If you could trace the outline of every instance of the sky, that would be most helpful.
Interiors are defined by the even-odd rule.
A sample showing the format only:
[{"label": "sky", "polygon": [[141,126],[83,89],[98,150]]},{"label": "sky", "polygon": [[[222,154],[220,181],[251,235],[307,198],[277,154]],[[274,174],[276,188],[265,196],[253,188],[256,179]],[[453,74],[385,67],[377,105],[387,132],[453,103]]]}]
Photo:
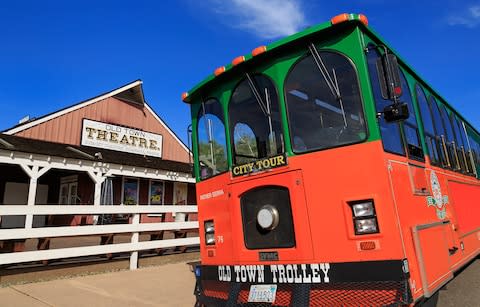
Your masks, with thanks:
[{"label": "sky", "polygon": [[181,93],[189,90],[213,72],[215,68],[228,64],[237,56],[250,53],[253,48],[270,43],[313,25],[322,23],[341,13],[363,13],[368,17],[370,26],[385,39],[416,72],[434,88],[474,126],[480,129],[480,1],[430,0],[423,1],[397,0],[318,1],[296,0],[170,0],[156,1],[139,0],[25,1],[0,1],[0,131],[14,126],[24,116],[39,117],[109,91],[138,79],[143,80],[144,95],[148,103],[183,141],[187,144],[187,127],[190,122],[189,107],[181,101]]}]

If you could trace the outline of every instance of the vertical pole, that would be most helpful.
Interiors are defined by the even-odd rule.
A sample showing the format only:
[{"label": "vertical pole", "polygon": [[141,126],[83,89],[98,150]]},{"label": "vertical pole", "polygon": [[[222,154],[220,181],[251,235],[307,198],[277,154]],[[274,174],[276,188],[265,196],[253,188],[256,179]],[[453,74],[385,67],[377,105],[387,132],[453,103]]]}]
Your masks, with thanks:
[{"label": "vertical pole", "polygon": [[[130,270],[136,270],[138,267],[138,250],[131,252],[130,261]],[[132,235],[131,241],[132,245],[136,245],[139,241],[139,232],[137,231],[138,232],[133,232]],[[133,214],[132,223],[134,225],[139,225],[140,223],[140,214],[136,213],[137,214]]]},{"label": "vertical pole", "polygon": [[[102,181],[98,178],[95,179],[94,196],[94,200],[93,205],[96,206],[100,206],[101,204],[101,193]],[[99,215],[94,215],[93,219],[93,223],[96,224],[97,224]]]},{"label": "vertical pole", "polygon": [[[37,188],[38,170],[38,166],[34,166],[32,170],[29,175],[30,177],[28,196],[27,205],[28,206],[30,207],[35,205],[36,196]],[[25,224],[25,229],[31,229],[33,226],[33,214],[28,214],[26,215]]]},{"label": "vertical pole", "polygon": [[[93,180],[94,184],[94,194],[93,205],[96,206],[100,206],[101,204],[101,193],[102,183],[104,182],[106,178],[102,176],[101,172],[88,171],[89,177]],[[98,215],[94,215],[93,218],[93,224],[97,224],[98,220]]]}]

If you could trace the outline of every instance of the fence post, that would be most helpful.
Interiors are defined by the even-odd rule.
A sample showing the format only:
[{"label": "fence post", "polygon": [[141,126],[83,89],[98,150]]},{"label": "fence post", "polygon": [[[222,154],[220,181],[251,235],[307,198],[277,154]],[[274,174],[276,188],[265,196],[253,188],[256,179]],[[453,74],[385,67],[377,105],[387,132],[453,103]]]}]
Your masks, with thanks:
[{"label": "fence post", "polygon": [[[130,270],[136,270],[138,267],[138,250],[131,252],[130,261]],[[139,232],[132,232],[131,242],[134,246],[135,245],[139,242]],[[139,225],[140,223],[140,214],[133,214],[132,220],[132,224],[135,225]]]}]

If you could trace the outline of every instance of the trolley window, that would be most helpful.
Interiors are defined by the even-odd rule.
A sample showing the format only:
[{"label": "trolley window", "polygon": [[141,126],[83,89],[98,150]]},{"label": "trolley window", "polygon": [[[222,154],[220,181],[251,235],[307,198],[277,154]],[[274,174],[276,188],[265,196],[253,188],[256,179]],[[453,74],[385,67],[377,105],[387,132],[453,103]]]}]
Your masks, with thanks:
[{"label": "trolley window", "polygon": [[314,46],[311,53],[300,59],[293,67],[287,76],[285,83],[285,93],[293,151],[297,153],[334,147],[363,141],[366,137],[366,127],[364,119],[357,74],[353,65],[346,57],[337,53],[325,51],[317,52]]},{"label": "trolley window", "polygon": [[218,100],[212,98],[203,103],[200,108],[198,115],[197,127],[199,160],[200,166],[200,178],[205,179],[228,170],[225,130],[224,118],[222,108]]},{"label": "trolley window", "polygon": [[247,163],[256,159],[272,156],[283,153],[283,139],[277,91],[274,85],[270,79],[263,75],[254,75],[246,74],[246,78],[238,84],[234,90],[229,104],[230,130],[233,152],[233,164],[240,164]]},{"label": "trolley window", "polygon": [[423,89],[417,83],[416,88],[416,92],[417,100],[420,110],[421,118],[422,118],[425,140],[427,146],[431,161],[434,165],[440,163],[439,152],[438,144],[435,137],[435,132],[432,115],[428,103],[426,96]]},{"label": "trolley window", "polygon": [[408,83],[403,72],[400,70],[400,76],[403,90],[400,99],[403,102],[407,103],[409,111],[409,117],[405,120],[404,125],[404,132],[407,145],[408,154],[409,158],[424,161],[424,155],[422,147],[420,140],[417,121],[414,108],[411,94]]}]

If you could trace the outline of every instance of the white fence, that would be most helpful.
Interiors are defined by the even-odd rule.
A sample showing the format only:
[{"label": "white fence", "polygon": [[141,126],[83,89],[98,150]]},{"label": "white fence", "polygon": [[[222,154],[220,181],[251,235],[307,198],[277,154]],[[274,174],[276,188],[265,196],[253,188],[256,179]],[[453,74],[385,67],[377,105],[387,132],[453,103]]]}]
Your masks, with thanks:
[{"label": "white fence", "polygon": [[96,225],[49,227],[31,228],[30,224],[26,228],[8,229],[0,229],[0,241],[40,238],[68,237],[94,235],[101,235],[125,233],[131,233],[131,242],[92,246],[61,248],[55,249],[6,253],[0,254],[0,265],[26,262],[47,260],[125,252],[130,252],[130,269],[135,270],[138,266],[138,251],[145,250],[193,245],[199,244],[199,237],[193,237],[139,242],[139,232],[154,232],[198,229],[198,221],[148,223],[140,223],[140,214],[192,213],[197,213],[197,206],[166,205],[160,206],[97,206],[75,205],[38,205],[34,206],[14,205],[0,205],[0,216],[23,215],[29,217],[40,215],[90,215],[113,214],[132,214],[131,224]]}]

